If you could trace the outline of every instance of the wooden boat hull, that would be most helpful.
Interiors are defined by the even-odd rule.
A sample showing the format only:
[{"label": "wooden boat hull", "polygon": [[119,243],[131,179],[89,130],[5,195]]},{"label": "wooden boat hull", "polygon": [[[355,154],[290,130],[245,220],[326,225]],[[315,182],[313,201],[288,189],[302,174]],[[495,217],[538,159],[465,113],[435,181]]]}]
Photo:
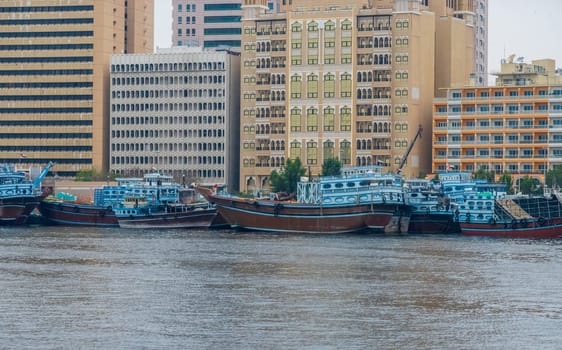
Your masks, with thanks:
[{"label": "wooden boat hull", "polygon": [[356,232],[369,229],[376,232],[384,232],[391,219],[407,209],[406,207],[394,204],[374,204],[335,206],[322,206],[265,200],[248,200],[235,197],[209,196],[208,200],[215,204],[218,212],[232,228],[261,231],[303,233],[343,233]]},{"label": "wooden boat hull", "polygon": [[83,226],[117,227],[119,224],[115,213],[112,209],[98,206],[71,203],[42,201],[39,206],[39,210],[48,223],[60,225]]},{"label": "wooden boat hull", "polygon": [[216,220],[217,212],[214,208],[208,208],[204,209],[200,208],[195,210],[185,211],[169,212],[132,215],[122,215],[118,216],[119,226],[123,228],[152,229],[150,228],[178,229],[193,229],[198,228],[205,229],[210,228],[214,220]]},{"label": "wooden boat hull", "polygon": [[540,220],[521,223],[517,221],[501,223],[460,222],[461,230],[461,234],[465,235],[478,236],[507,237],[505,238],[535,238],[540,239],[557,238],[562,236],[562,218],[553,218],[555,219]]},{"label": "wooden boat hull", "polygon": [[453,217],[450,213],[432,213],[428,214],[412,213],[409,225],[408,232],[412,234],[455,234],[460,233],[460,227]]},{"label": "wooden boat hull", "polygon": [[21,225],[26,223],[28,218],[31,213],[38,205],[44,196],[20,196],[18,197],[9,197],[0,199],[0,225]]}]

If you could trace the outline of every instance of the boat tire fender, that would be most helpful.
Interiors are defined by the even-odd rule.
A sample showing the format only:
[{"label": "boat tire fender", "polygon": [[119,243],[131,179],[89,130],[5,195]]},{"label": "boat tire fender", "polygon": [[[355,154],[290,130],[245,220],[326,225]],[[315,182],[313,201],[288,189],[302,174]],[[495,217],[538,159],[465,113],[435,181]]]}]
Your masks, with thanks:
[{"label": "boat tire fender", "polygon": [[515,229],[517,225],[517,219],[513,219],[511,223],[512,223],[512,228]]},{"label": "boat tire fender", "polygon": [[537,224],[540,226],[544,226],[546,222],[544,217],[539,217],[537,220]]},{"label": "boat tire fender", "polygon": [[495,217],[494,219],[493,217],[489,219],[489,224],[492,225],[496,225],[496,222]]}]

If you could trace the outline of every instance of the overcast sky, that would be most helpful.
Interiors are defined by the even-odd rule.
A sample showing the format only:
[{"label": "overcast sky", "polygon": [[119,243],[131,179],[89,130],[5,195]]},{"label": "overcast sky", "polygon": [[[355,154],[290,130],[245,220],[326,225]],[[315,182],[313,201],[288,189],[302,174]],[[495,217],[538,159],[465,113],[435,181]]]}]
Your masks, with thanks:
[{"label": "overcast sky", "polygon": [[[489,24],[488,51],[489,55],[488,66],[490,72],[499,71],[501,59],[513,54],[517,57],[524,57],[526,62],[530,63],[532,59],[551,58],[556,59],[557,67],[562,67],[562,39],[556,24],[562,13],[562,0],[489,0]],[[171,46],[171,0],[155,0],[155,46],[163,48]]]}]

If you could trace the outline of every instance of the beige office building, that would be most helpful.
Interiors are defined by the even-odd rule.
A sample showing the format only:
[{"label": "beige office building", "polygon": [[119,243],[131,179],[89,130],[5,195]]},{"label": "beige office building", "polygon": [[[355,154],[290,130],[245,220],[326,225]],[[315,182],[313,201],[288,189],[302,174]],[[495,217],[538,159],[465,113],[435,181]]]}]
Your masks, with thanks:
[{"label": "beige office building", "polygon": [[448,90],[447,97],[436,99],[434,103],[433,140],[433,172],[442,172],[452,169],[469,172],[473,172],[482,169],[495,172],[498,177],[503,173],[510,173],[516,179],[525,176],[532,176],[543,181],[546,171],[562,165],[562,78],[556,71],[554,59],[536,60],[527,64],[521,59],[516,61],[513,55],[503,61],[494,86],[454,88]]},{"label": "beige office building", "polygon": [[240,77],[240,53],[204,50],[199,47],[178,47],[170,49],[160,49],[154,54],[114,55],[111,60],[111,135],[110,166],[112,173],[122,176],[141,176],[148,172],[158,171],[174,176],[176,182],[193,183],[209,186],[225,183],[230,190],[237,190],[239,182],[238,173]]},{"label": "beige office building", "polygon": [[0,162],[17,162],[26,165],[40,165],[54,160],[57,164],[53,171],[62,176],[74,176],[79,170],[93,169],[100,172],[108,170],[109,140],[109,59],[112,54],[132,52],[153,52],[153,0],[118,1],[108,0],[5,0],[0,3],[0,96],[0,124],[2,128],[0,140]]},{"label": "beige office building", "polygon": [[240,190],[255,191],[267,187],[270,173],[283,167],[287,159],[299,158],[314,176],[318,174],[325,159],[337,158],[346,166],[384,164],[389,171],[397,171],[420,126],[424,129],[421,138],[414,145],[401,172],[410,177],[431,170],[431,126],[433,97],[445,88],[466,84],[473,69],[474,40],[472,7],[461,1],[354,0],[313,1],[283,0],[280,13],[268,12],[265,0],[245,0],[242,8],[241,129]]}]

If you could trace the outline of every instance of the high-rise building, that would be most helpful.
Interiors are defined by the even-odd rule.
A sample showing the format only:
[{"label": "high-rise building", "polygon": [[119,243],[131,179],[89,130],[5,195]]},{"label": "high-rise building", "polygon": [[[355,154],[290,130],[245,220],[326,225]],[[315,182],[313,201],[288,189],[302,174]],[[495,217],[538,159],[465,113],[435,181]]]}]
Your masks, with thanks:
[{"label": "high-rise building", "polygon": [[473,0],[474,12],[474,36],[475,34],[474,45],[475,49],[474,56],[474,60],[475,66],[474,70],[475,78],[475,83],[480,86],[484,86],[488,85],[488,5],[488,0]]},{"label": "high-rise building", "polygon": [[[201,0],[173,0],[172,31],[172,46],[201,46],[205,48],[227,47],[233,50],[239,51],[241,43],[241,30],[242,0],[221,0],[217,1]],[[268,0],[268,9],[275,12],[278,7],[277,3],[281,0]]]},{"label": "high-rise building", "polygon": [[54,171],[60,176],[71,176],[82,170],[106,171],[108,167],[109,143],[109,61],[111,54],[133,52],[151,52],[153,48],[153,0],[120,1],[106,0],[84,0],[77,2],[62,0],[7,0],[0,3],[0,96],[2,103],[0,107],[0,162],[17,162],[30,165],[56,161]]},{"label": "high-rise building", "polygon": [[238,173],[240,77],[240,53],[204,50],[199,47],[177,47],[169,49],[160,49],[154,54],[114,55],[111,60],[111,105],[110,168],[112,173],[124,176],[141,176],[146,172],[157,171],[175,176],[176,181],[187,183],[195,182],[204,185],[226,184],[230,190],[237,190],[239,182]]},{"label": "high-rise building", "polygon": [[[322,163],[329,158],[338,158],[344,166],[376,164],[386,165],[389,171],[400,171],[409,177],[431,171],[431,132],[432,104],[434,95],[451,86],[467,84],[474,67],[473,53],[474,49],[473,14],[462,1],[354,0],[334,0],[328,4],[322,0],[282,0],[279,13],[270,13],[265,0],[245,0],[243,6],[241,64],[241,154],[240,158],[241,191],[255,191],[267,187],[270,172],[284,166],[288,158],[299,158],[314,176],[320,173]],[[412,147],[411,142],[422,126],[422,137]],[[408,159],[405,168],[399,169],[404,159]]]},{"label": "high-rise building", "polygon": [[504,173],[511,173],[515,179],[525,176],[532,176],[544,181],[544,175],[548,170],[562,165],[562,77],[557,73],[554,60],[550,59],[536,60],[526,64],[521,57],[514,61],[515,55],[511,55],[508,59],[503,60],[494,86],[471,86],[448,89],[445,98],[436,99],[434,103],[433,132],[433,172],[442,172],[452,169],[469,172],[473,172],[481,169],[495,172],[498,177]]}]

